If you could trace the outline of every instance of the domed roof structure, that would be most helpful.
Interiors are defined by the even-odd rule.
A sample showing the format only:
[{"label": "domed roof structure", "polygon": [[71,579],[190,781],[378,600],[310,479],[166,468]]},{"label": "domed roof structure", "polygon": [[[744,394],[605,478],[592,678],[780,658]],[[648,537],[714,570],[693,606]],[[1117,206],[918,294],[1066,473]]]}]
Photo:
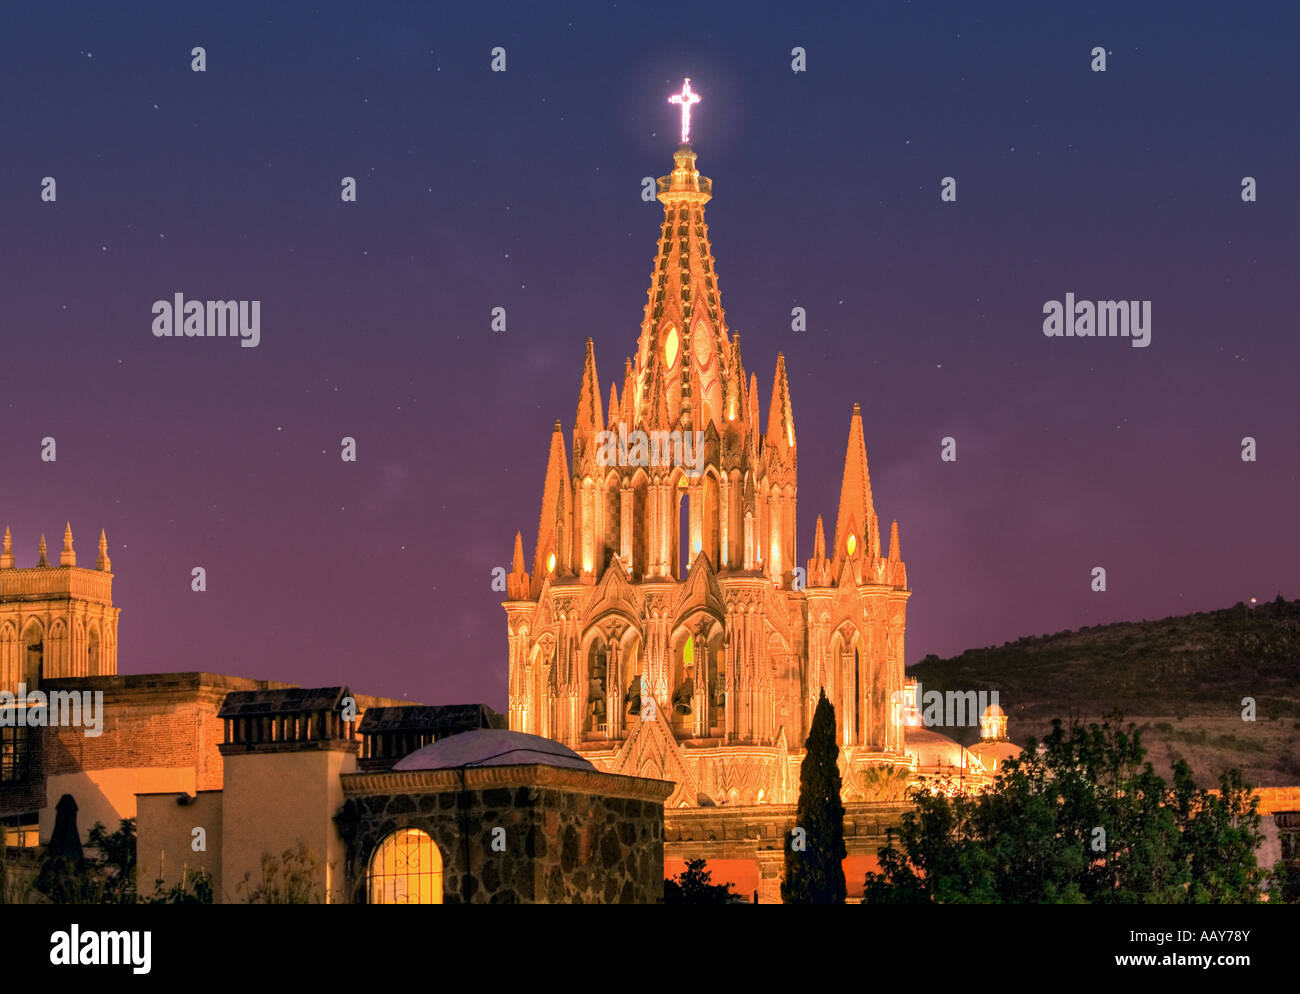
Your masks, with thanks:
[{"label": "domed roof structure", "polygon": [[446,737],[419,749],[394,764],[392,771],[424,771],[501,766],[537,765],[595,771],[595,767],[571,749],[556,741],[532,734],[496,729],[480,729]]},{"label": "domed roof structure", "polygon": [[1008,740],[999,741],[982,741],[971,746],[968,751],[980,760],[987,771],[991,773],[999,770],[1006,761],[1018,757],[1023,749]]},{"label": "domed roof structure", "polygon": [[908,727],[905,733],[905,752],[921,769],[942,768],[961,768],[969,766],[968,750],[955,740],[940,733],[924,727]]}]

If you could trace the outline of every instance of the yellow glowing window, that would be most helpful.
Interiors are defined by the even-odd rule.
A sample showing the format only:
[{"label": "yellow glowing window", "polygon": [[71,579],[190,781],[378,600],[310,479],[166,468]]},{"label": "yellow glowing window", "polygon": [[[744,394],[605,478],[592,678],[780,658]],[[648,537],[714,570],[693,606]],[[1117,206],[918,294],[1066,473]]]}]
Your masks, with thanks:
[{"label": "yellow glowing window", "polygon": [[850,557],[855,553],[856,547],[856,535],[850,534],[847,540],[847,552]]},{"label": "yellow glowing window", "polygon": [[664,347],[664,352],[665,364],[667,368],[673,369],[678,352],[678,336],[675,328],[671,328]]},{"label": "yellow glowing window", "polygon": [[428,834],[417,829],[403,829],[386,836],[377,847],[369,865],[367,887],[369,904],[443,904],[442,859],[439,849]]},{"label": "yellow glowing window", "polygon": [[548,572],[554,572],[556,561],[556,556],[554,552],[549,555],[547,563],[548,567]]},{"label": "yellow glowing window", "polygon": [[683,647],[683,663],[687,666],[693,665],[694,661],[694,636],[689,636]]},{"label": "yellow glowing window", "polygon": [[688,482],[687,477],[683,476],[679,478],[678,487],[684,489],[688,487]]}]

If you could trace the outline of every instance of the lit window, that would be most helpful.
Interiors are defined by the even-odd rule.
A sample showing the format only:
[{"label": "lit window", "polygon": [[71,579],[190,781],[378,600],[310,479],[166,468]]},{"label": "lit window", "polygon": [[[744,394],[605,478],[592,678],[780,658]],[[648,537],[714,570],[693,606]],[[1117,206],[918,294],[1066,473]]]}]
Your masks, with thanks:
[{"label": "lit window", "polygon": [[548,558],[548,572],[553,573],[555,568],[556,562],[556,556],[553,551]]},{"label": "lit window", "polygon": [[664,352],[665,364],[668,369],[673,369],[678,351],[678,336],[675,328],[671,328],[665,343]]},{"label": "lit window", "polygon": [[0,782],[21,782],[27,780],[29,773],[29,765],[27,728],[3,727],[0,731]]},{"label": "lit window", "polygon": [[850,534],[847,540],[847,552],[849,556],[854,555],[856,548],[856,535]]},{"label": "lit window", "polygon": [[370,862],[367,885],[369,904],[443,904],[442,863],[441,853],[429,835],[417,829],[402,829],[389,835],[378,845]]},{"label": "lit window", "polygon": [[683,662],[685,666],[691,666],[694,662],[694,637],[690,636],[686,641],[683,648]]}]

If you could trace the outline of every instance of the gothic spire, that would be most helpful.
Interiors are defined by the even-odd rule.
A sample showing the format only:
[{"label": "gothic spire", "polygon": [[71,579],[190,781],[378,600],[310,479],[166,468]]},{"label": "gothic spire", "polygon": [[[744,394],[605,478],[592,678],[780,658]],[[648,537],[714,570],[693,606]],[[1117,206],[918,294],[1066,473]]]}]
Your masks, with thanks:
[{"label": "gothic spire", "polygon": [[515,538],[511,572],[507,577],[507,597],[512,600],[523,600],[529,598],[529,575],[525,569],[524,553],[521,532],[517,531]]},{"label": "gothic spire", "polygon": [[608,420],[607,429],[617,433],[618,422],[620,415],[620,407],[616,382],[611,382],[611,386],[608,407]]},{"label": "gothic spire", "polygon": [[807,587],[823,587],[832,585],[833,580],[830,571],[830,562],[826,556],[826,544],[823,518],[819,515],[816,522],[813,556],[807,562]]},{"label": "gothic spire", "polygon": [[758,387],[756,374],[751,373],[747,394],[748,408],[746,419],[753,451],[757,453],[760,432]]},{"label": "gothic spire", "polygon": [[839,507],[834,538],[833,572],[837,577],[845,557],[859,561],[865,556],[867,560],[879,556],[879,541],[871,492],[860,407],[855,403],[852,417],[843,473]]},{"label": "gothic spire", "polygon": [[747,412],[745,401],[746,382],[740,347],[740,333],[732,335],[730,361],[727,380],[726,407],[726,422],[744,423]]},{"label": "gothic spire", "polygon": [[75,566],[76,562],[76,557],[73,545],[73,537],[69,521],[65,525],[65,531],[63,539],[63,547],[60,554],[60,566]]},{"label": "gothic spire", "polygon": [[792,408],[789,393],[784,356],[778,352],[767,431],[766,444],[781,455],[782,459],[788,461],[788,456],[795,451],[795,437]]},{"label": "gothic spire", "polygon": [[594,354],[594,344],[592,339],[588,337],[578,404],[574,426],[574,449],[578,449],[579,441],[592,437],[604,428],[604,419],[599,391]]},{"label": "gothic spire", "polygon": [[101,534],[99,538],[98,554],[96,562],[96,568],[105,572],[111,572],[112,565],[107,549],[107,543],[105,530],[101,529]]},{"label": "gothic spire", "polygon": [[629,431],[633,430],[639,419],[639,413],[636,391],[636,378],[632,360],[629,356],[625,361],[625,375],[622,402],[621,420],[628,426]]},{"label": "gothic spire", "polygon": [[554,425],[550,446],[532,575],[532,598],[536,598],[546,577],[566,575],[569,565],[569,525],[570,519],[569,498],[571,487],[561,423],[557,420]]},{"label": "gothic spire", "polygon": [[594,355],[594,345],[592,339],[588,337],[579,398],[572,435],[574,477],[597,476],[596,457],[597,437],[604,429],[604,421]]},{"label": "gothic spire", "polygon": [[[723,365],[730,352],[703,207],[711,198],[711,181],[695,168],[696,153],[685,143],[674,152],[674,170],[658,180],[657,196],[665,210],[638,343],[636,366],[640,386],[645,387],[652,355],[661,363],[661,382],[673,424],[684,409],[693,428],[703,429],[705,420],[713,420],[721,430],[725,422]],[[641,416],[654,408],[656,400],[641,393]]]},{"label": "gothic spire", "polygon": [[12,539],[9,527],[5,526],[3,541],[3,550],[0,554],[0,569],[10,569],[14,568],[14,558],[12,546]]},{"label": "gothic spire", "polygon": [[48,567],[49,563],[47,557],[47,549],[45,536],[41,534],[38,547],[38,567]]}]

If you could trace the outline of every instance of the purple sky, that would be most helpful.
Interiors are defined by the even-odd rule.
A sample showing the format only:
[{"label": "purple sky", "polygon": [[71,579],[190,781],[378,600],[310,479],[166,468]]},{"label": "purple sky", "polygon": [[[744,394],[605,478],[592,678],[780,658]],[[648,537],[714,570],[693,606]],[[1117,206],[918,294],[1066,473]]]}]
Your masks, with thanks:
[{"label": "purple sky", "polygon": [[[692,138],[716,197],[707,209],[723,305],[767,405],[777,351],[786,354],[800,455],[799,558],[809,557],[816,514],[833,522],[852,403],[861,402],[877,513],[899,520],[911,586],[907,660],[1066,628],[1209,609],[1300,590],[1297,297],[1300,203],[1295,10],[1220,11],[1184,4],[1175,20],[1119,7],[982,16],[958,6],[750,8],[743,18],[691,4],[691,31],[664,9],[581,12],[321,4],[306,18],[267,17],[260,5],[110,18],[89,3],[10,13],[0,48],[8,98],[0,106],[4,329],[0,509],[26,567],[44,531],[54,557],[68,518],[85,566],[104,526],[114,561],[122,672],[203,669],[431,701],[505,704],[505,617],[489,579],[522,528],[530,565],[551,423],[573,424],[586,337],[594,337],[603,401],[637,338],[663,208],[640,201],[641,178],[669,171],[678,121],[666,98],[688,74],[701,95]],[[1152,300],[1153,343],[1043,337],[1042,305],[1065,295]],[[261,344],[152,337],[152,301],[186,296],[261,300]],[[358,203],[340,202],[340,177],[359,179]],[[958,179],[958,203],[940,203],[941,177]],[[339,460],[342,436],[358,439],[358,463]],[[1094,44],[1109,49],[1107,72],[1089,71]],[[1240,201],[1242,176],[1258,179],[1259,202]],[[809,330],[790,332],[792,306],[808,308]],[[1258,463],[1240,461],[1242,436],[1258,439]],[[939,461],[941,437],[957,438],[957,463]],[[57,438],[57,463],[40,462],[41,437]],[[507,333],[489,330],[492,307],[508,308]],[[207,73],[190,72],[192,46],[206,46]],[[1089,590],[1094,565],[1108,569],[1108,592]],[[808,72],[790,72],[792,47],[808,50]],[[208,591],[190,591],[192,566],[207,568]],[[507,48],[507,72],[488,71],[495,45]],[[43,176],[56,177],[58,202],[39,200]]]}]

